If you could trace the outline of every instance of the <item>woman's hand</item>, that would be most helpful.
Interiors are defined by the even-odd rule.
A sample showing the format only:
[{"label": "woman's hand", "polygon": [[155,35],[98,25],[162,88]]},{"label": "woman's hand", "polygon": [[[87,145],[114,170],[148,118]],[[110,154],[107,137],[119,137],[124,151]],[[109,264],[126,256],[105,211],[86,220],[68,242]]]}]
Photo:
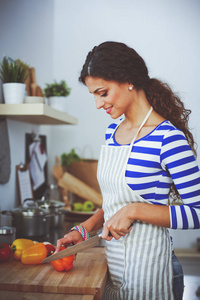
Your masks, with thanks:
[{"label": "woman's hand", "polygon": [[68,247],[67,246],[72,243],[76,244],[82,242],[83,240],[82,236],[81,235],[78,231],[74,230],[72,231],[67,234],[62,238],[58,240],[57,239],[57,244],[56,248],[55,253],[59,252],[62,246]]},{"label": "woman's hand", "polygon": [[[104,218],[104,213],[101,207],[97,212],[85,221],[80,224],[81,225],[85,227],[89,232],[94,231],[99,229],[103,226]],[[83,240],[82,236],[81,235],[77,230],[73,230],[67,234],[62,238],[58,240],[57,239],[57,244],[56,248],[55,253],[59,251],[60,250],[62,245],[66,247],[70,244],[72,243],[76,244],[82,242]]]},{"label": "woman's hand", "polygon": [[114,237],[117,240],[128,233],[129,233],[132,228],[132,223],[135,221],[133,217],[133,205],[135,204],[128,204],[115,213],[105,224],[104,227],[102,234],[102,238],[103,238],[109,241],[110,240]]},{"label": "woman's hand", "polygon": [[[132,228],[132,224],[135,220],[139,220],[147,223],[168,228],[170,228],[170,218],[169,207],[164,205],[154,205],[147,203],[141,203],[137,202],[137,203],[128,204],[115,213],[105,224],[102,234],[102,238],[103,238],[109,241],[113,237],[118,240],[121,236],[125,236]],[[110,232],[112,236],[109,236],[109,232]]]}]

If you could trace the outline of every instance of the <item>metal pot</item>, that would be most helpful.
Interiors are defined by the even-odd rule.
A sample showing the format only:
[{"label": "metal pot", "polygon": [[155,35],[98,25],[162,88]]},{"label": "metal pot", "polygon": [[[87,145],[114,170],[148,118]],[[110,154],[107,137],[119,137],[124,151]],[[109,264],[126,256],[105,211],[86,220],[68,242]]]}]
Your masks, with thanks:
[{"label": "metal pot", "polygon": [[48,200],[43,198],[42,200],[37,200],[37,203],[39,207],[47,213],[51,215],[50,220],[50,228],[55,228],[62,227],[64,222],[64,216],[65,212],[64,208],[65,204],[59,201],[53,200]]},{"label": "metal pot", "polygon": [[16,238],[16,228],[12,227],[5,226],[1,226],[0,229],[0,239],[1,243],[6,243],[10,245],[12,244],[12,243]]},{"label": "metal pot", "polygon": [[41,208],[39,207],[22,207],[24,206],[17,208],[13,209],[10,211],[2,211],[2,214],[4,214],[12,216],[12,226],[16,228],[16,236],[18,237],[22,237],[27,238],[32,237],[45,236],[49,233],[50,223],[50,219],[51,215],[49,214]]},{"label": "metal pot", "polygon": [[50,221],[50,228],[58,228],[63,226],[64,220],[64,213],[61,209],[55,213],[53,214],[55,215],[51,216]]}]

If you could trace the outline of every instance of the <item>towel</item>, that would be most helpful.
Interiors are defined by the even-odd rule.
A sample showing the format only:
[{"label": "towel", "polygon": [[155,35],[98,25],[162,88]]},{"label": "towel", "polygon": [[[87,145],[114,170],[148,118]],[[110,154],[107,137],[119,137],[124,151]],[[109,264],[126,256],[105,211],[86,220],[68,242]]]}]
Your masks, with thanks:
[{"label": "towel", "polygon": [[11,166],[10,155],[10,150],[8,134],[7,123],[6,119],[3,117],[4,118],[0,118],[0,184],[4,184],[8,182],[10,177]]}]

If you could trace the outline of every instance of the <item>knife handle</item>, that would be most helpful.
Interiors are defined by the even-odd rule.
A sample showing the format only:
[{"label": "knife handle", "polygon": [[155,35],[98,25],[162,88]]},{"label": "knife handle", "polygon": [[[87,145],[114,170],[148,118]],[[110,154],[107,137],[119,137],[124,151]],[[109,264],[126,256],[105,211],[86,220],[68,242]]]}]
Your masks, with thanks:
[{"label": "knife handle", "polygon": [[[128,229],[133,226],[134,222],[128,227]],[[112,232],[111,234],[110,230],[108,236],[112,236]]]}]

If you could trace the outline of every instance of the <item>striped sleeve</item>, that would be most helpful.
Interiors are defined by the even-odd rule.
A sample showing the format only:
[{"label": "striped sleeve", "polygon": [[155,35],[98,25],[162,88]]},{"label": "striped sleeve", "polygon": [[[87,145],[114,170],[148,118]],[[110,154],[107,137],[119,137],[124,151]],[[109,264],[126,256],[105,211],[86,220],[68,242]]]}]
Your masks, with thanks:
[{"label": "striped sleeve", "polygon": [[161,164],[169,173],[180,195],[184,205],[178,205],[170,206],[170,211],[171,229],[200,229],[200,171],[193,153],[183,133],[177,129],[167,131],[163,140],[161,152]]},{"label": "striped sleeve", "polygon": [[106,131],[105,136],[106,145],[112,145],[113,143],[113,141],[112,136],[117,126],[117,123],[113,123],[109,125]]}]

